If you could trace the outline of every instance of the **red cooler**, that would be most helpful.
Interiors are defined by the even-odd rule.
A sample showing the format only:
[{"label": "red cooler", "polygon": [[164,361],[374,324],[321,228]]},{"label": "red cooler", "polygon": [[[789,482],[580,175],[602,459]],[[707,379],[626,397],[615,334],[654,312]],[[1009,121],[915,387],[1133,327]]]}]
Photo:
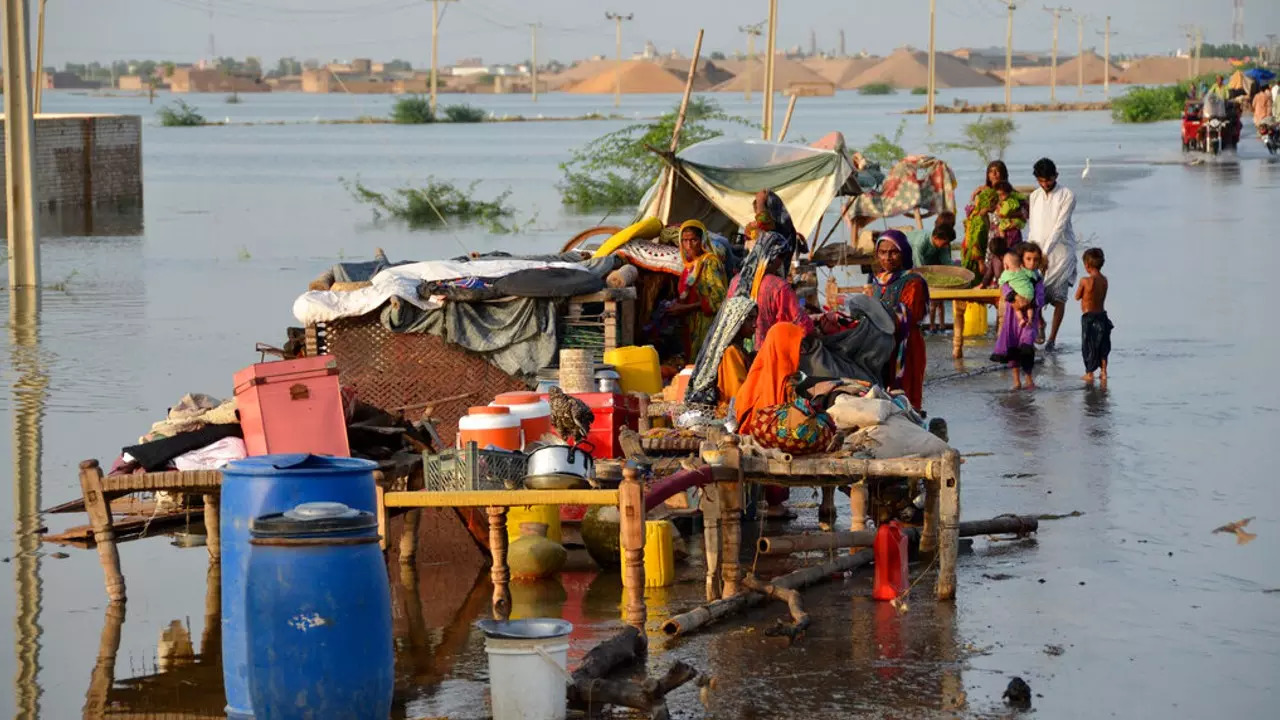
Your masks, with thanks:
[{"label": "red cooler", "polygon": [[346,457],[350,455],[336,361],[332,356],[315,356],[300,359],[255,364],[236,373],[233,378],[235,395],[246,447],[250,456],[285,453],[305,453]]}]

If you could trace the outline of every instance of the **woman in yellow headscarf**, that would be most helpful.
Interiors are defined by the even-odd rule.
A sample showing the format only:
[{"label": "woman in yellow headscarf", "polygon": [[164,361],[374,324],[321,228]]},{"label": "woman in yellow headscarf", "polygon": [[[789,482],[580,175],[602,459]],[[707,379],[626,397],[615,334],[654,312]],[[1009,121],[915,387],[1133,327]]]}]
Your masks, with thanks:
[{"label": "woman in yellow headscarf", "polygon": [[690,362],[696,358],[711,327],[718,309],[725,299],[727,283],[723,260],[717,253],[705,226],[699,220],[688,220],[681,225],[681,237],[680,248],[683,270],[679,279],[677,300],[669,308],[668,313],[683,318],[684,342],[686,357]]}]

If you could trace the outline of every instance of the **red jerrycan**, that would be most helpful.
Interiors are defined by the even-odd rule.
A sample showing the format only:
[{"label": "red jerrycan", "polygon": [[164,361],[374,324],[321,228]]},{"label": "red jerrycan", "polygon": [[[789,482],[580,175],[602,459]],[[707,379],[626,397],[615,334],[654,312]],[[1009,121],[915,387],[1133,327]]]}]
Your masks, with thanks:
[{"label": "red jerrycan", "polygon": [[897,521],[892,521],[879,526],[873,544],[874,566],[874,583],[872,596],[876,600],[887,601],[892,600],[902,594],[908,587],[908,538]]}]

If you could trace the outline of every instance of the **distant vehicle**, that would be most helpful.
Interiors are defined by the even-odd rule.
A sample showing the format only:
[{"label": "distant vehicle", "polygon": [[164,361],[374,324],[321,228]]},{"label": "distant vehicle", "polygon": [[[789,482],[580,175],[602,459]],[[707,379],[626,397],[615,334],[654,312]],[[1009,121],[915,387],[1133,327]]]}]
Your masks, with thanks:
[{"label": "distant vehicle", "polygon": [[1238,145],[1241,128],[1238,109],[1231,103],[1227,103],[1212,95],[1208,95],[1204,99],[1188,100],[1184,107],[1181,135],[1183,152],[1195,151],[1216,154],[1224,150],[1234,150]]},{"label": "distant vehicle", "polygon": [[1275,156],[1280,150],[1280,126],[1274,122],[1262,123],[1258,128],[1259,137],[1262,141],[1270,154]]}]

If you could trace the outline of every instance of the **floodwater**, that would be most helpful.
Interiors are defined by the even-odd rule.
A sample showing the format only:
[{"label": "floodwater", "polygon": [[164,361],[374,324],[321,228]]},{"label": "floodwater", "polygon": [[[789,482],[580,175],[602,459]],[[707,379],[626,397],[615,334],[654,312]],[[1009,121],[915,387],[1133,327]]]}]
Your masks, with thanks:
[{"label": "floodwater", "polygon": [[[1013,674],[1029,681],[1040,717],[1274,717],[1280,689],[1280,495],[1268,449],[1280,425],[1280,384],[1270,294],[1280,254],[1275,238],[1280,166],[1249,136],[1238,155],[1187,166],[1178,153],[1177,125],[1116,126],[1105,113],[1019,115],[1017,139],[1006,155],[1018,184],[1029,184],[1032,161],[1049,154],[1079,198],[1074,224],[1083,245],[1105,247],[1115,329],[1110,388],[1082,387],[1077,309],[1069,308],[1059,353],[1046,359],[1035,392],[1010,393],[1003,372],[956,377],[946,337],[932,342],[928,411],[949,421],[952,441],[965,454],[962,513],[970,520],[1006,513],[1084,513],[1042,525],[1035,542],[978,542],[960,561],[956,604],[937,606],[926,577],[903,617],[870,600],[866,573],[804,593],[815,625],[794,647],[763,633],[783,609],[766,606],[669,647],[654,635],[651,670],[685,657],[719,679],[705,710],[691,687],[672,695],[673,710],[684,718],[1001,716],[1000,694]],[[553,186],[569,150],[623,122],[558,122],[416,127],[316,124],[312,120],[384,113],[390,100],[376,97],[245,96],[238,106],[213,95],[192,100],[212,119],[302,123],[178,129],[158,128],[146,100],[49,92],[49,111],[133,112],[144,116],[145,209],[141,218],[99,224],[91,236],[59,225],[41,245],[45,289],[37,328],[27,308],[11,307],[0,406],[11,424],[14,491],[0,500],[0,513],[13,519],[0,586],[0,649],[0,716],[60,718],[126,712],[215,716],[221,707],[215,606],[208,607],[204,549],[177,549],[158,537],[121,546],[130,599],[123,617],[108,610],[96,553],[76,550],[60,560],[31,533],[82,522],[82,516],[36,516],[33,511],[78,496],[77,462],[92,456],[108,462],[187,391],[229,396],[231,373],[257,359],[254,342],[282,342],[294,297],[328,265],[384,249],[393,259],[449,257],[465,249],[548,250],[599,219],[564,214]],[[471,592],[425,581],[398,588],[399,712],[411,717],[482,717],[485,671],[483,644],[469,623],[486,610],[488,589],[482,574]],[[429,177],[479,182],[484,194],[511,188],[522,219],[536,215],[534,227],[517,238],[468,230],[421,233],[378,223],[342,189],[342,177],[389,188]],[[800,101],[790,137],[813,139],[840,129],[853,147],[892,130],[917,97],[866,98],[846,93]],[[574,653],[582,652],[618,620],[618,578],[584,570],[529,590],[532,611],[575,618]],[[534,106],[520,97],[467,97],[499,114],[567,116],[611,110],[609,97],[551,96]],[[696,604],[702,585],[694,566],[676,587],[654,595],[650,623]],[[956,139],[968,116],[941,115],[931,138],[921,116],[908,116],[904,146]],[[649,117],[677,102],[670,96],[625,99],[623,114]],[[973,155],[951,154],[964,199],[982,173]],[[1247,546],[1211,529],[1251,515],[1257,539]],[[998,100],[998,89],[945,91],[940,102]],[[959,369],[981,368],[988,349],[975,342]],[[815,523],[807,492],[795,491],[802,527]],[[756,117],[756,105],[726,94],[727,109]],[[1041,89],[1018,89],[1018,100],[1044,99]]]}]

